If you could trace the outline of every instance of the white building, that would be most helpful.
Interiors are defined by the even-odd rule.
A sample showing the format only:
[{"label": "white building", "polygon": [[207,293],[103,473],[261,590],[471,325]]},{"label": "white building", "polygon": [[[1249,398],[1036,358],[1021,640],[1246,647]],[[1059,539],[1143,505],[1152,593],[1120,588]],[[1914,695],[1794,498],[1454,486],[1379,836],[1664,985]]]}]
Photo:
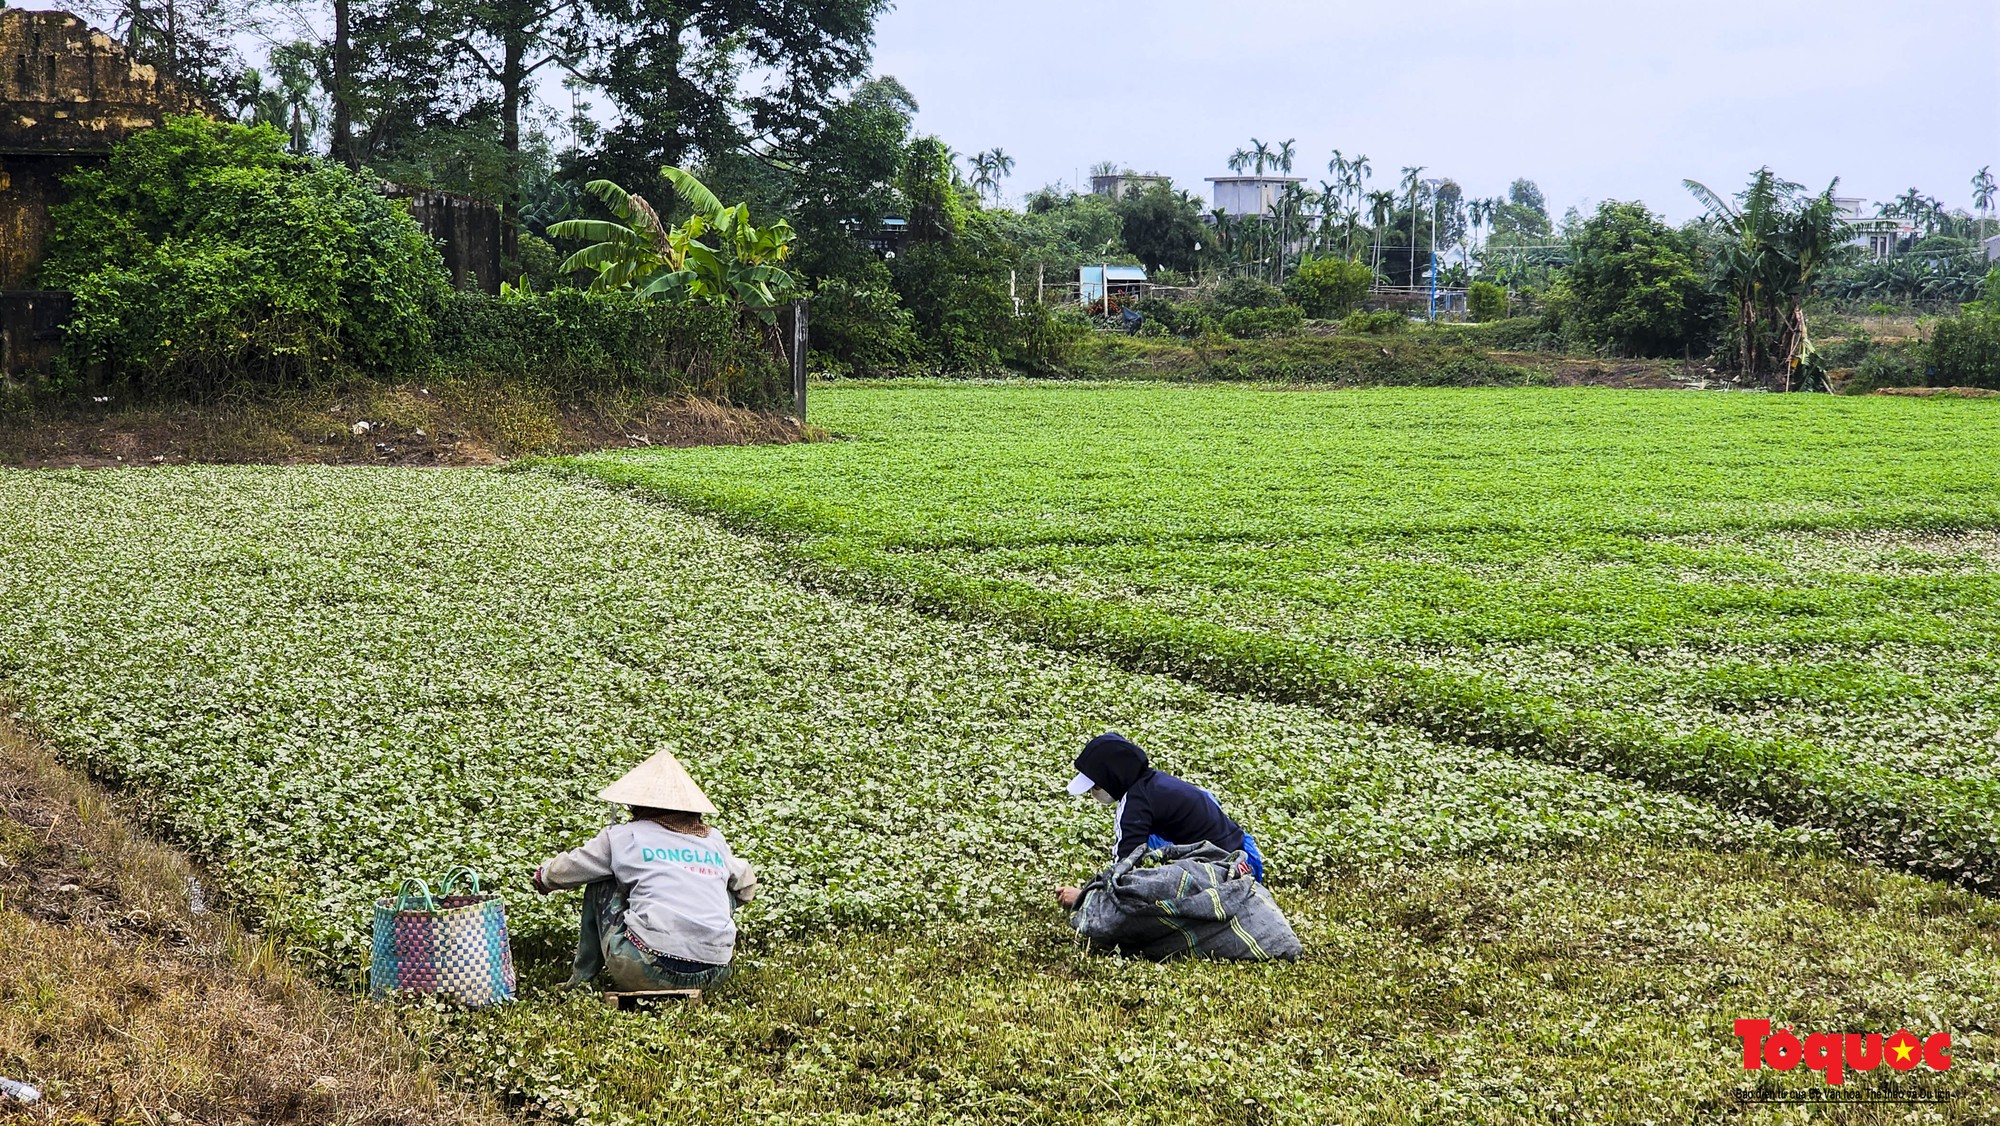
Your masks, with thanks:
[{"label": "white building", "polygon": [[2000,233],[1988,238],[1983,244],[1986,258],[1989,261],[2000,261]]},{"label": "white building", "polygon": [[1234,176],[1206,178],[1214,187],[1214,206],[1234,218],[1270,214],[1276,210],[1277,202],[1284,185],[1304,182],[1300,177],[1269,175],[1240,175]]},{"label": "white building", "polygon": [[1901,218],[1886,218],[1873,215],[1867,200],[1857,197],[1835,197],[1834,201],[1840,217],[1850,225],[1852,236],[1850,244],[1867,250],[1870,256],[1877,259],[1886,258],[1894,253],[1899,242],[1914,235],[1917,229],[1913,221]]},{"label": "white building", "polygon": [[1155,185],[1171,185],[1170,177],[1157,174],[1139,174],[1128,170],[1124,172],[1105,175],[1092,175],[1091,180],[1091,193],[1121,200],[1131,191],[1143,192]]}]

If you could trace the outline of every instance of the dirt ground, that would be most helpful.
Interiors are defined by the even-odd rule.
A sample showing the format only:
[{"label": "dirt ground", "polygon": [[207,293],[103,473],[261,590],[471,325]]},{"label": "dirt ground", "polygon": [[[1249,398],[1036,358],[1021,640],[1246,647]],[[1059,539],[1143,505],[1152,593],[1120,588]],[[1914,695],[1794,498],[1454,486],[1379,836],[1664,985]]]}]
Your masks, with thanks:
[{"label": "dirt ground", "polygon": [[1731,389],[1748,386],[1705,365],[1666,360],[1585,358],[1495,351],[1492,356],[1500,362],[1548,370],[1553,385],[1567,387],[1593,386],[1645,390],[1698,390]]},{"label": "dirt ground", "polygon": [[519,457],[630,447],[765,444],[806,441],[825,436],[788,416],[740,409],[686,396],[611,395],[583,401],[561,401],[531,390],[443,385],[374,386],[277,400],[204,406],[125,407],[109,404],[82,411],[0,414],[0,466],[31,468],[86,468],[203,462],[423,466],[486,466]]},{"label": "dirt ground", "polygon": [[139,835],[104,792],[70,774],[11,720],[0,700],[0,1075],[39,1087],[43,1098],[31,1107],[0,1097],[0,1123],[285,1123],[369,1126],[502,1123],[495,1107],[440,1086],[382,1011],[304,982],[274,947],[245,930],[205,897],[201,874],[176,853]]}]

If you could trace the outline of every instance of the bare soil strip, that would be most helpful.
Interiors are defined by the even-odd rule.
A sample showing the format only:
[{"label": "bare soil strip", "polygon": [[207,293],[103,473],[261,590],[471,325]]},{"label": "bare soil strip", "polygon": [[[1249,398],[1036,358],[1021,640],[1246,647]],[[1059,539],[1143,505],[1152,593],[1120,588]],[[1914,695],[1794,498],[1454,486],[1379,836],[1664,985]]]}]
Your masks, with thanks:
[{"label": "bare soil strip", "polygon": [[456,384],[375,385],[254,402],[167,406],[98,405],[89,409],[0,414],[0,466],[65,469],[198,463],[301,465],[481,466],[517,458],[610,449],[795,443],[826,436],[785,415],[747,410],[685,395],[604,394],[582,399],[560,399],[537,389]]}]

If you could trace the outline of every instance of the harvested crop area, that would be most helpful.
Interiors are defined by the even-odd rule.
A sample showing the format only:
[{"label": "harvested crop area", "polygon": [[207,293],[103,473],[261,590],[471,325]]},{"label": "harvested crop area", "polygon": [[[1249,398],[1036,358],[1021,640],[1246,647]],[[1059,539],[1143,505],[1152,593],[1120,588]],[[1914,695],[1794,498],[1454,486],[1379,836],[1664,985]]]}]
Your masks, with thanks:
[{"label": "harvested crop area", "polygon": [[[330,980],[353,980],[364,957],[367,903],[399,875],[471,862],[506,893],[528,988],[523,1003],[480,1014],[411,1007],[403,1023],[445,1074],[535,1116],[584,1121],[1385,1122],[1680,1119],[1741,1114],[1763,1099],[1825,1090],[1817,1071],[1744,1073],[1731,1019],[1763,1016],[1803,1028],[1953,1031],[1951,1070],[1854,1074],[1846,1091],[1944,1100],[1916,1107],[1939,1121],[1991,1114],[2000,924],[1988,899],[1824,856],[1829,839],[1639,784],[1308,705],[1242,697],[1022,640],[1002,625],[949,619],[789,582],[779,548],[649,500],[527,472],[181,468],[0,475],[0,676],[24,720],[66,758],[122,788],[142,816],[209,866],[232,905]],[[768,892],[745,912],[740,976],[705,1005],[652,1017],[553,992],[575,921],[575,897],[533,898],[525,868],[605,823],[598,786],[661,746],[675,750],[715,800],[733,847],[762,864]],[[1256,827],[1308,956],[1295,967],[1152,966],[1087,954],[1068,941],[1047,893],[1101,863],[1108,813],[1061,793],[1075,746],[1102,727],[1121,726]],[[32,1076],[34,1048],[0,1061]]]},{"label": "harvested crop area", "polygon": [[830,390],[817,398],[815,420],[850,440],[811,447],[596,455],[567,464],[601,479],[639,486],[771,537],[804,574],[834,589],[907,600],[934,612],[1003,625],[1015,635],[1224,690],[1353,711],[1448,739],[1617,774],[1839,837],[1854,855],[1982,889],[2000,887],[2000,664],[1993,659],[2000,636],[2000,476],[1992,459],[2000,415],[1984,402],[1518,390],[1283,392],[1230,387],[908,385]]}]

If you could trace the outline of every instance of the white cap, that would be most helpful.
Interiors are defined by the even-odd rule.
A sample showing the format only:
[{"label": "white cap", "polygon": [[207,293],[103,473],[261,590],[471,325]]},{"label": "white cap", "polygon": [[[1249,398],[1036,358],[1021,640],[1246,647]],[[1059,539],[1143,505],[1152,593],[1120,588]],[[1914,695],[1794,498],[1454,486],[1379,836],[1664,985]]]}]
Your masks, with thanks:
[{"label": "white cap", "polygon": [[1093,789],[1097,787],[1097,783],[1085,774],[1080,773],[1068,784],[1067,791],[1071,796],[1083,796]]},{"label": "white cap", "polygon": [[627,805],[712,815],[717,810],[670,752],[662,751],[652,756],[600,793],[600,800]]}]

